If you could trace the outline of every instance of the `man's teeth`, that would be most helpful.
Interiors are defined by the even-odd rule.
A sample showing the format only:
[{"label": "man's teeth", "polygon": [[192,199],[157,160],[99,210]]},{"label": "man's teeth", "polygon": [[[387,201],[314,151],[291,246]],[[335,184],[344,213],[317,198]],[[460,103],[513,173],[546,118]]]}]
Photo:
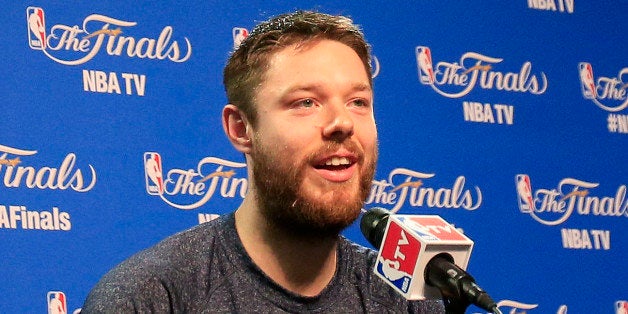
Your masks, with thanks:
[{"label": "man's teeth", "polygon": [[334,166],[345,165],[349,165],[350,163],[349,159],[345,157],[332,157],[332,158],[326,161],[325,164],[327,166]]}]

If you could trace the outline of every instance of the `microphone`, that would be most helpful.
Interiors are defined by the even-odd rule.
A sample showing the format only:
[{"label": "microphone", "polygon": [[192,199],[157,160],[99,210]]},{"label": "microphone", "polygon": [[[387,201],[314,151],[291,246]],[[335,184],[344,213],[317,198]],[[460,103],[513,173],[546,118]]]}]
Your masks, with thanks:
[{"label": "microphone", "polygon": [[469,304],[473,304],[485,310],[495,313],[501,313],[496,304],[485,291],[476,284],[474,278],[465,271],[473,246],[473,241],[461,233],[454,227],[437,215],[398,215],[377,207],[366,212],[362,217],[360,227],[363,234],[370,243],[379,250],[374,272],[388,284],[409,300],[444,299],[447,313],[463,313]]}]

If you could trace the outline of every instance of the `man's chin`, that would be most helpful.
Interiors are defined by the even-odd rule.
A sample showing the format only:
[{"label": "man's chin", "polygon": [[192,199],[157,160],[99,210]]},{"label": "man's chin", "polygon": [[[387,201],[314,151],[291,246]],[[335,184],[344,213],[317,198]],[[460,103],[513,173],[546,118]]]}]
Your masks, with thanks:
[{"label": "man's chin", "polygon": [[310,218],[309,225],[323,233],[330,233],[330,235],[336,235],[352,224],[359,216],[361,212],[362,203],[357,201],[349,202],[347,198],[339,199],[329,202],[320,203],[311,207]]},{"label": "man's chin", "polygon": [[283,211],[274,213],[271,218],[276,227],[283,229],[294,236],[305,237],[336,237],[359,217],[361,210],[361,203],[358,202],[349,204],[346,199],[340,202],[333,203],[323,202],[319,200],[311,200],[306,198],[295,201],[291,208],[287,208]]}]

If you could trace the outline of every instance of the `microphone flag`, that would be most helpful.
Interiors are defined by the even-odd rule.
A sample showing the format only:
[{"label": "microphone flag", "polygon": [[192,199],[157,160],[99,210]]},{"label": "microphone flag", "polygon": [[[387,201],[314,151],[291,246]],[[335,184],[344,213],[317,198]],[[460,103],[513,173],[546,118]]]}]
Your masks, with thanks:
[{"label": "microphone flag", "polygon": [[453,226],[437,215],[389,215],[382,243],[379,249],[377,261],[374,270],[375,274],[409,300],[439,299],[443,298],[438,288],[427,285],[424,276],[424,271],[428,263],[434,256],[445,253],[450,260],[461,268],[466,270],[473,246],[473,241],[460,232]]}]

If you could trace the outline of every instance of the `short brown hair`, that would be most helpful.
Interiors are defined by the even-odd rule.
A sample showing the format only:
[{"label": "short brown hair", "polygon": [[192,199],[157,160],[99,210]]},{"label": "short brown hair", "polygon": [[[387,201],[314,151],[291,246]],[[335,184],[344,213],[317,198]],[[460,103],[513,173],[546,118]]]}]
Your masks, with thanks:
[{"label": "short brown hair", "polygon": [[369,78],[369,82],[372,86],[370,48],[358,26],[354,24],[350,18],[309,11],[297,11],[297,12],[280,15],[261,23],[254,28],[249,35],[231,55],[224,70],[223,81],[227,96],[228,102],[238,107],[252,124],[256,125],[256,111],[254,105],[254,97],[256,89],[262,82],[271,54],[293,44],[302,44],[312,40],[325,39],[338,41],[352,48],[359,55]]}]

